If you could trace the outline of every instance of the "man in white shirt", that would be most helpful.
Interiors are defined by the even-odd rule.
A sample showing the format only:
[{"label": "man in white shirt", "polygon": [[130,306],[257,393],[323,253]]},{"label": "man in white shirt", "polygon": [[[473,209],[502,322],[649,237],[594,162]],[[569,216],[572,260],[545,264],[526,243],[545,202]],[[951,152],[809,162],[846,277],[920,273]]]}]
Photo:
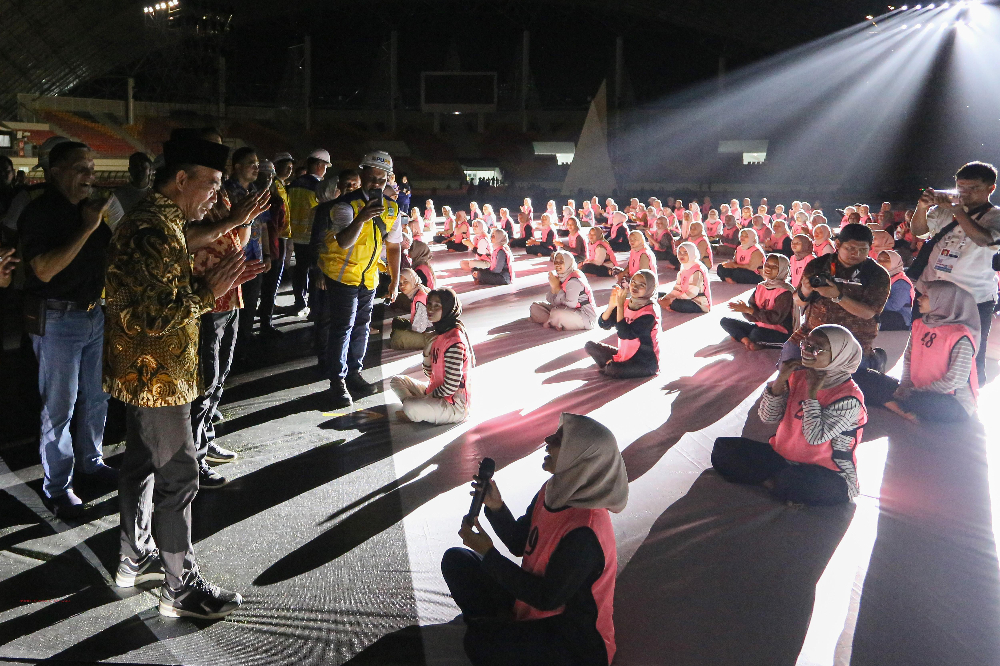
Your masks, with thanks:
[{"label": "man in white shirt", "polygon": [[947,227],[952,226],[937,242],[931,251],[927,264],[914,287],[921,293],[923,284],[935,280],[947,280],[959,285],[974,297],[978,305],[981,322],[981,336],[978,347],[977,368],[980,384],[985,383],[985,352],[998,290],[998,278],[993,266],[993,258],[997,251],[1000,238],[1000,208],[994,207],[989,198],[996,188],[997,170],[993,165],[981,162],[969,162],[956,173],[957,202],[945,193],[925,190],[917,204],[911,223],[911,229],[914,234],[926,239],[937,236]]}]

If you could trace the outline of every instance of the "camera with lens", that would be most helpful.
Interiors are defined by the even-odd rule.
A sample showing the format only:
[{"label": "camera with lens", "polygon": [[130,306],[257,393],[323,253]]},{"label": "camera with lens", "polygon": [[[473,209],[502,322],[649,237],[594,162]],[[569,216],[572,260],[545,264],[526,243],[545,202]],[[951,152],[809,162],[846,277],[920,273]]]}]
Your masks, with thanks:
[{"label": "camera with lens", "polygon": [[835,281],[834,277],[829,272],[822,272],[814,275],[809,278],[809,283],[812,288],[818,288],[827,286]]}]

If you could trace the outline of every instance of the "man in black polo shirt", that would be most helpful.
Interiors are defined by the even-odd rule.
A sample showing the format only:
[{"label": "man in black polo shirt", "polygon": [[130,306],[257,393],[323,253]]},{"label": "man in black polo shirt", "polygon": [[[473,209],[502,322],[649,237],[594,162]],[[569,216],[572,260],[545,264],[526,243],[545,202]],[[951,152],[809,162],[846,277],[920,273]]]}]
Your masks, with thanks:
[{"label": "man in black polo shirt", "polygon": [[[39,389],[42,400],[40,451],[44,473],[43,492],[57,517],[78,518],[84,507],[73,491],[74,459],[81,460],[82,472],[110,485],[117,485],[117,472],[103,463],[102,446],[108,396],[102,389],[102,355],[104,320],[101,300],[104,287],[106,255],[112,231],[101,220],[107,203],[90,201],[94,179],[94,164],[89,148],[80,142],[64,142],[53,148],[49,156],[49,180],[44,193],[25,207],[18,224],[27,271],[25,292],[39,304],[37,310],[45,325],[30,336],[39,365]],[[75,413],[77,424],[74,438],[69,429]]]}]

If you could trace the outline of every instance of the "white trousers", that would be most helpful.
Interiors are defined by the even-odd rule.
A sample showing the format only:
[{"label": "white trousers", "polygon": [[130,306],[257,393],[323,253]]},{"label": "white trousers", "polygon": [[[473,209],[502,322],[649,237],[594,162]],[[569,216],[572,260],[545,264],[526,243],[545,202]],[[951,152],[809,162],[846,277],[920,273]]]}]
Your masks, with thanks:
[{"label": "white trousers", "polygon": [[531,304],[529,314],[532,321],[541,324],[548,323],[551,327],[561,330],[588,330],[593,328],[594,324],[587,319],[579,309],[572,309],[562,306],[554,306],[546,302],[535,302]]},{"label": "white trousers", "polygon": [[390,388],[402,402],[403,411],[407,418],[414,422],[426,422],[434,424],[443,424],[460,422],[466,419],[468,415],[467,403],[465,389],[460,389],[454,397],[455,401],[451,403],[443,399],[430,397],[425,394],[428,383],[418,381],[406,376],[395,376],[390,379]]}]

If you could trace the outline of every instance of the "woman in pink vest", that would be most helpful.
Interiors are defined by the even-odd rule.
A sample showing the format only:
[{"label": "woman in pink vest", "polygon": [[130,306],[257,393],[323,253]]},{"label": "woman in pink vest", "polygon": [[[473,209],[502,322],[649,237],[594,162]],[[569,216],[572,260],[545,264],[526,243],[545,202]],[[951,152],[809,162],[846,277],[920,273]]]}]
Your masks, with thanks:
[{"label": "woman in pink vest", "polygon": [[870,404],[880,405],[910,420],[947,423],[965,421],[977,410],[978,379],[975,358],[980,337],[980,321],[976,302],[972,295],[954,283],[947,281],[925,282],[926,293],[916,299],[922,317],[914,320],[909,340],[903,356],[903,371],[901,381],[869,370],[864,377],[864,390]]},{"label": "woman in pink vest", "polygon": [[[616,652],[613,611],[617,550],[610,512],[622,512],[628,501],[628,476],[614,436],[605,426],[586,416],[563,413],[558,431],[545,438],[543,469],[553,475],[534,497],[525,515],[517,520],[505,504],[495,481],[490,481],[484,497],[485,514],[497,535],[512,554],[522,558],[520,566],[501,555],[477,519],[472,525],[464,521],[459,534],[467,547],[446,550],[442,560],[442,573],[467,625],[464,649],[474,666],[609,666]],[[481,487],[478,479],[473,484],[473,493]]]},{"label": "woman in pink vest", "polygon": [[553,254],[554,270],[549,273],[549,291],[544,302],[534,302],[530,307],[530,316],[531,320],[548,328],[554,328],[558,330],[589,330],[594,328],[597,318],[594,296],[586,276],[578,270],[574,256],[566,250],[560,250]]},{"label": "woman in pink vest", "polygon": [[836,253],[837,249],[831,238],[831,231],[829,226],[821,223],[816,225],[813,230],[813,252],[818,257],[823,255]]},{"label": "woman in pink vest", "polygon": [[536,256],[550,256],[556,249],[556,236],[554,226],[554,222],[558,218],[547,212],[541,216],[540,238],[536,240],[532,238],[526,241],[526,254]]},{"label": "woman in pink vest", "polygon": [[812,250],[813,246],[811,237],[805,234],[796,234],[791,241],[792,256],[790,259],[790,284],[797,289],[806,266],[810,262],[816,257]]},{"label": "woman in pink vest", "polygon": [[510,243],[511,247],[517,247],[526,248],[529,240],[534,241],[534,230],[530,215],[522,211],[518,216],[519,232],[520,236],[517,238],[511,238]]},{"label": "woman in pink vest", "polygon": [[710,310],[712,302],[708,270],[700,258],[700,252],[695,244],[690,242],[686,242],[678,245],[677,254],[680,267],[674,286],[671,291],[658,300],[660,306],[676,312],[699,314]]},{"label": "woman in pink vest", "polygon": [[611,225],[608,234],[608,242],[615,251],[628,251],[630,248],[628,240],[628,235],[630,230],[627,223],[628,219],[626,214],[616,211],[610,215]]},{"label": "woman in pink vest", "polygon": [[399,279],[399,289],[401,294],[406,296],[410,301],[410,317],[401,316],[393,319],[390,340],[390,347],[397,350],[412,349],[424,349],[432,334],[432,325],[428,318],[426,303],[430,290],[422,284],[416,272],[409,268],[400,270]]},{"label": "woman in pink vest", "polygon": [[614,268],[618,265],[617,258],[614,251],[606,239],[600,227],[591,227],[588,233],[589,238],[587,259],[579,264],[580,270],[586,274],[604,277],[610,277]]},{"label": "woman in pink vest", "polygon": [[642,269],[649,270],[656,275],[657,271],[656,259],[648,245],[642,232],[638,230],[632,230],[629,234],[630,251],[626,267],[618,267],[612,271],[613,275],[618,277],[620,283],[627,283],[635,273]]},{"label": "woman in pink vest", "polygon": [[879,330],[910,330],[913,313],[913,300],[915,296],[915,291],[912,282],[904,271],[903,259],[898,253],[892,250],[883,250],[877,255],[876,260],[888,273],[890,277],[890,294],[885,306],[879,316]]},{"label": "woman in pink vest", "polygon": [[735,340],[742,343],[749,351],[757,351],[765,346],[780,348],[793,331],[794,289],[788,282],[790,271],[789,259],[783,255],[772,253],[767,256],[763,268],[764,281],[758,284],[752,297],[745,302],[737,301],[730,302],[729,306],[732,311],[742,313],[746,321],[725,317],[719,322],[723,329]]},{"label": "woman in pink vest", "polygon": [[720,258],[730,258],[734,256],[736,249],[740,244],[740,238],[739,236],[741,229],[737,223],[735,215],[727,214],[723,219],[723,228],[719,236],[719,244],[717,248],[717,253]]},{"label": "woman in pink vest", "polygon": [[812,238],[813,236],[813,231],[810,223],[809,215],[805,212],[799,209],[792,218],[792,224],[791,231],[792,235],[805,234]]},{"label": "woman in pink vest", "polygon": [[432,290],[436,288],[436,276],[432,265],[431,264],[432,253],[429,247],[426,243],[419,241],[413,241],[408,251],[409,258],[412,268],[416,272],[421,283],[429,289]]},{"label": "woman in pink vest", "polygon": [[772,233],[773,233],[769,223],[766,222],[764,217],[758,214],[753,216],[750,229],[751,227],[757,235],[759,244],[763,247],[767,247],[769,244]]},{"label": "woman in pink vest", "polygon": [[510,285],[514,279],[513,256],[509,244],[509,239],[505,231],[495,227],[491,235],[492,249],[490,260],[485,267],[473,269],[473,279],[477,284],[496,285]]},{"label": "woman in pink vest", "polygon": [[674,253],[674,238],[670,230],[670,220],[666,215],[656,218],[654,229],[646,231],[650,246],[656,259],[666,261],[676,269],[679,268],[679,264]]},{"label": "woman in pink vest", "polygon": [[462,305],[457,295],[450,287],[432,291],[427,295],[426,310],[435,335],[432,342],[425,347],[422,368],[428,382],[422,382],[403,375],[391,377],[390,387],[402,403],[402,410],[396,415],[409,421],[441,424],[461,422],[467,418],[470,405],[471,385],[471,370],[475,364],[475,356],[465,328],[461,321]]},{"label": "woman in pink vest", "polygon": [[509,210],[506,208],[501,208],[499,212],[499,218],[497,222],[497,225],[506,232],[509,238],[514,238],[514,233],[513,222],[509,216]]},{"label": "woman in pink vest", "polygon": [[714,257],[711,244],[705,234],[704,229],[704,223],[700,222],[695,222],[690,225],[688,242],[692,243],[698,248],[701,259],[700,259],[707,269],[712,269],[714,262]]},{"label": "woman in pink vest", "polygon": [[493,247],[484,223],[482,219],[477,219],[472,224],[472,237],[463,242],[468,246],[469,250],[475,253],[475,259],[460,260],[459,267],[464,270],[470,270],[478,268],[489,268],[493,251]]},{"label": "woman in pink vest", "polygon": [[778,219],[774,219],[773,224],[773,232],[771,237],[765,246],[766,250],[779,253],[789,257],[792,255],[791,245],[791,238],[788,233],[787,226],[784,220]]},{"label": "woman in pink vest", "polygon": [[442,233],[433,235],[432,240],[436,243],[445,243],[451,238],[454,231],[455,219],[449,206],[442,206],[441,213],[443,220]]},{"label": "woman in pink vest", "polygon": [[588,244],[586,236],[581,232],[579,220],[572,216],[567,219],[567,228],[569,233],[565,240],[556,242],[557,247],[570,253],[578,261],[582,261],[586,259],[587,255]]},{"label": "woman in pink vest", "polygon": [[810,505],[832,505],[846,503],[859,494],[855,450],[862,437],[862,428],[868,420],[864,396],[852,378],[863,357],[862,347],[847,329],[837,325],[823,325],[815,328],[801,343],[802,358],[784,362],[776,379],[765,388],[759,407],[759,417],[765,423],[778,423],[777,431],[767,444],[742,437],[717,438],[711,457],[713,467],[727,481],[745,484],[761,484],[780,501]]},{"label": "woman in pink vest", "polygon": [[470,237],[470,227],[466,213],[460,210],[456,215],[454,231],[451,237],[446,243],[447,249],[452,252],[468,252],[470,248],[467,243]]},{"label": "woman in pink vest", "polygon": [[762,280],[760,273],[764,260],[764,253],[758,242],[757,235],[753,228],[746,228],[741,230],[739,236],[740,244],[735,250],[733,260],[719,265],[717,271],[719,278],[729,283],[756,284]]},{"label": "woman in pink vest", "polygon": [[704,234],[710,239],[716,239],[721,234],[722,226],[722,220],[719,216],[718,211],[712,209],[708,211],[707,216],[704,221]]},{"label": "woman in pink vest", "polygon": [[618,348],[590,340],[585,345],[585,350],[594,360],[600,371],[608,377],[625,379],[652,376],[658,374],[659,355],[658,338],[661,324],[659,306],[654,302],[657,286],[656,276],[650,271],[642,269],[633,276],[627,288],[616,286],[612,289],[609,305],[598,320],[599,327],[607,330],[616,329],[619,340]]}]

